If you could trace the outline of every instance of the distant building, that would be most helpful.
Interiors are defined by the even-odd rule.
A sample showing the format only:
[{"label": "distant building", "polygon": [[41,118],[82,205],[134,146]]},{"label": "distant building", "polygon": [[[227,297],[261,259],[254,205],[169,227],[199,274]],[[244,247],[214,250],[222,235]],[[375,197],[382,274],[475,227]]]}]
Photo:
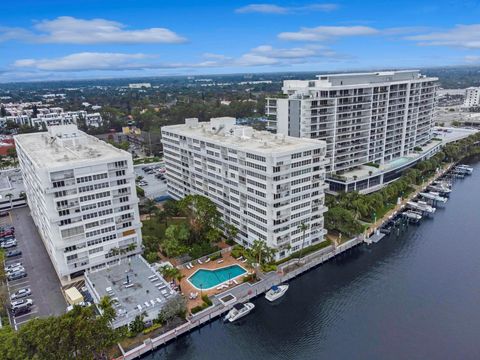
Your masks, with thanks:
[{"label": "distant building", "polygon": [[107,264],[116,264],[122,258],[141,252],[141,229],[132,160],[130,154],[82,132],[74,125],[51,126],[47,132],[15,135],[18,156],[32,217],[38,229],[59,278],[63,281],[82,275],[84,271],[103,267]]},{"label": "distant building", "polygon": [[[233,225],[239,230],[236,241],[249,247],[259,238],[278,250],[277,258],[285,258],[302,247],[323,242],[325,233],[323,214],[327,209],[324,204],[325,155],[326,151],[326,142],[307,139],[301,139],[254,130],[250,127],[235,125],[235,118],[213,118],[208,122],[200,122],[195,118],[185,120],[185,124],[161,127],[169,195],[176,199],[180,199],[189,194],[203,195],[211,199],[216,205],[226,223]],[[299,228],[299,224],[305,224],[308,229],[304,234]]]},{"label": "distant building", "polygon": [[466,89],[465,95],[464,106],[467,107],[473,107],[480,106],[480,87],[470,87]]},{"label": "distant building", "polygon": [[151,84],[149,83],[131,83],[133,84],[129,84],[129,88],[132,89],[150,88],[151,88]]},{"label": "distant building", "polygon": [[[284,97],[267,99],[266,114],[278,133],[296,137],[324,140],[327,144],[327,157],[330,161],[327,170],[332,190],[338,191],[359,190],[381,185],[387,182],[383,175],[376,172],[376,168],[372,166],[372,182],[365,174],[356,174],[348,181],[340,180],[364,165],[371,163],[395,170],[395,166],[404,166],[409,160],[399,161],[391,168],[396,159],[407,157],[417,149],[427,145],[432,137],[433,118],[438,78],[427,77],[414,70],[366,73],[319,75],[315,80],[285,80],[283,86]],[[363,181],[358,188],[355,182],[360,175]]]}]

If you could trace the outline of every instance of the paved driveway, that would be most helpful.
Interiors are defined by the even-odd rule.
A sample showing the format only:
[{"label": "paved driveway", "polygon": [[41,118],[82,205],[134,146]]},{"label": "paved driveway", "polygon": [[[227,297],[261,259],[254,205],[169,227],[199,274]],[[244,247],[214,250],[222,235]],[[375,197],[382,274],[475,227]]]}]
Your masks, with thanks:
[{"label": "paved driveway", "polygon": [[16,317],[11,316],[11,323],[17,328],[31,319],[35,317],[45,317],[51,315],[59,315],[65,313],[67,304],[62,294],[60,282],[55,271],[45,248],[32,219],[28,207],[14,209],[10,214],[10,218],[2,218],[2,223],[7,223],[12,222],[15,227],[15,235],[18,244],[17,249],[22,250],[22,255],[14,258],[6,258],[6,265],[17,262],[21,262],[27,273],[27,277],[7,283],[11,295],[19,289],[27,287],[31,289],[32,293],[30,297],[34,304],[30,313]]}]

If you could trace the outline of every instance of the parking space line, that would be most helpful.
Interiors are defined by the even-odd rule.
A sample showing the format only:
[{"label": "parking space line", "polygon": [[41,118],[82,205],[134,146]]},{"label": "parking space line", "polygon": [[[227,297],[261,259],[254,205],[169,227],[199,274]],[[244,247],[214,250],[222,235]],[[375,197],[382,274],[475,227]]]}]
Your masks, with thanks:
[{"label": "parking space line", "polygon": [[39,312],[36,310],[14,318],[17,320],[16,323],[18,325],[26,322],[32,319],[29,318],[24,321],[17,321],[23,319],[25,319],[24,318],[33,314],[37,314]]}]

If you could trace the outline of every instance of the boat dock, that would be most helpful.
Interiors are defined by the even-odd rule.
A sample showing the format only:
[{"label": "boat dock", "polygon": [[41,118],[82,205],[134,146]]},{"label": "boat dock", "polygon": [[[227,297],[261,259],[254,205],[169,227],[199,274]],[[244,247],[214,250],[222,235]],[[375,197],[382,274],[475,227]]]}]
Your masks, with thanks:
[{"label": "boat dock", "polygon": [[[156,337],[145,340],[143,344],[129,351],[125,351],[119,346],[123,354],[116,359],[128,360],[135,359],[163,346],[183,335],[189,333],[222,316],[232,308],[237,302],[245,302],[262,295],[274,285],[288,281],[328,261],[362,243],[370,244],[377,243],[388,235],[394,229],[398,230],[407,223],[406,218],[421,220],[425,216],[434,214],[436,209],[420,198],[434,202],[444,198],[434,193],[429,192],[428,187],[440,181],[450,182],[456,177],[456,169],[451,166],[439,173],[419,190],[412,195],[392,213],[385,217],[379,226],[372,230],[369,235],[360,235],[337,246],[330,245],[300,259],[293,259],[279,266],[277,271],[264,274],[260,274],[260,280],[255,283],[243,283],[211,298],[213,305],[195,314],[188,317],[185,323]],[[229,297],[228,303],[221,300]]]},{"label": "boat dock", "polygon": [[[229,311],[235,303],[248,301],[262,295],[266,292],[274,285],[288,281],[326,262],[364,242],[364,237],[361,235],[336,246],[330,245],[316,252],[307,255],[301,259],[293,259],[279,266],[279,269],[275,272],[266,273],[261,275],[261,280],[253,284],[247,283],[243,283],[213,297],[212,300],[213,305],[202,311],[188,317],[185,323],[172,330],[162,334],[155,338],[148,339],[141,345],[129,351],[124,352],[121,348],[123,355],[117,359],[128,360],[135,359],[169,343],[182,335],[189,333],[210,322],[222,316]],[[234,300],[226,304],[219,299],[232,295]],[[288,272],[285,271],[290,268]]]}]

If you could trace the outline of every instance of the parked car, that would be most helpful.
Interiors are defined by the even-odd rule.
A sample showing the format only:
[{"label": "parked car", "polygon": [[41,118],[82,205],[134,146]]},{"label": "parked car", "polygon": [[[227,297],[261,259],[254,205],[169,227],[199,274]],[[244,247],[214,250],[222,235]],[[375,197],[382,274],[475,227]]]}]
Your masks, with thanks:
[{"label": "parked car", "polygon": [[23,288],[18,290],[10,296],[11,300],[13,300],[20,299],[24,297],[29,296],[31,295],[31,291],[30,288]]},{"label": "parked car", "polygon": [[13,239],[15,239],[15,236],[13,235],[6,235],[8,236],[0,237],[0,242],[3,241],[7,241]]},{"label": "parked car", "polygon": [[7,277],[8,281],[13,281],[19,279],[20,279],[27,276],[27,273],[24,271],[20,271],[8,275]]},{"label": "parked car", "polygon": [[16,300],[11,302],[11,306],[12,310],[17,309],[15,308],[25,307],[23,306],[31,307],[33,304],[33,300],[31,299],[19,299],[21,300]]},{"label": "parked car", "polygon": [[0,244],[0,247],[5,249],[15,247],[17,246],[17,244],[16,240],[9,240]]},{"label": "parked car", "polygon": [[10,235],[14,235],[14,230],[12,229],[8,230],[6,230],[2,232],[0,232],[0,237],[5,237]]},{"label": "parked car", "polygon": [[14,257],[21,255],[23,253],[19,250],[11,250],[6,253],[6,256],[7,258]]},{"label": "parked car", "polygon": [[17,308],[13,310],[12,311],[12,312],[14,316],[18,316],[26,314],[30,312],[31,310],[31,306],[24,306],[22,307]]},{"label": "parked car", "polygon": [[0,211],[0,217],[5,217],[9,215],[9,212],[7,211]]},{"label": "parked car", "polygon": [[13,225],[7,225],[5,226],[0,226],[0,232],[3,232],[9,230],[13,230],[14,232],[15,228]]},{"label": "parked car", "polygon": [[23,271],[24,273],[25,269],[22,265],[18,265],[20,266],[17,266],[6,271],[6,273],[7,275],[22,271]]},{"label": "parked car", "polygon": [[9,271],[9,270],[19,266],[22,266],[22,263],[20,262],[17,262],[10,264],[4,267],[5,271]]},{"label": "parked car", "polygon": [[0,246],[5,243],[15,241],[17,240],[14,238],[0,238]]}]

